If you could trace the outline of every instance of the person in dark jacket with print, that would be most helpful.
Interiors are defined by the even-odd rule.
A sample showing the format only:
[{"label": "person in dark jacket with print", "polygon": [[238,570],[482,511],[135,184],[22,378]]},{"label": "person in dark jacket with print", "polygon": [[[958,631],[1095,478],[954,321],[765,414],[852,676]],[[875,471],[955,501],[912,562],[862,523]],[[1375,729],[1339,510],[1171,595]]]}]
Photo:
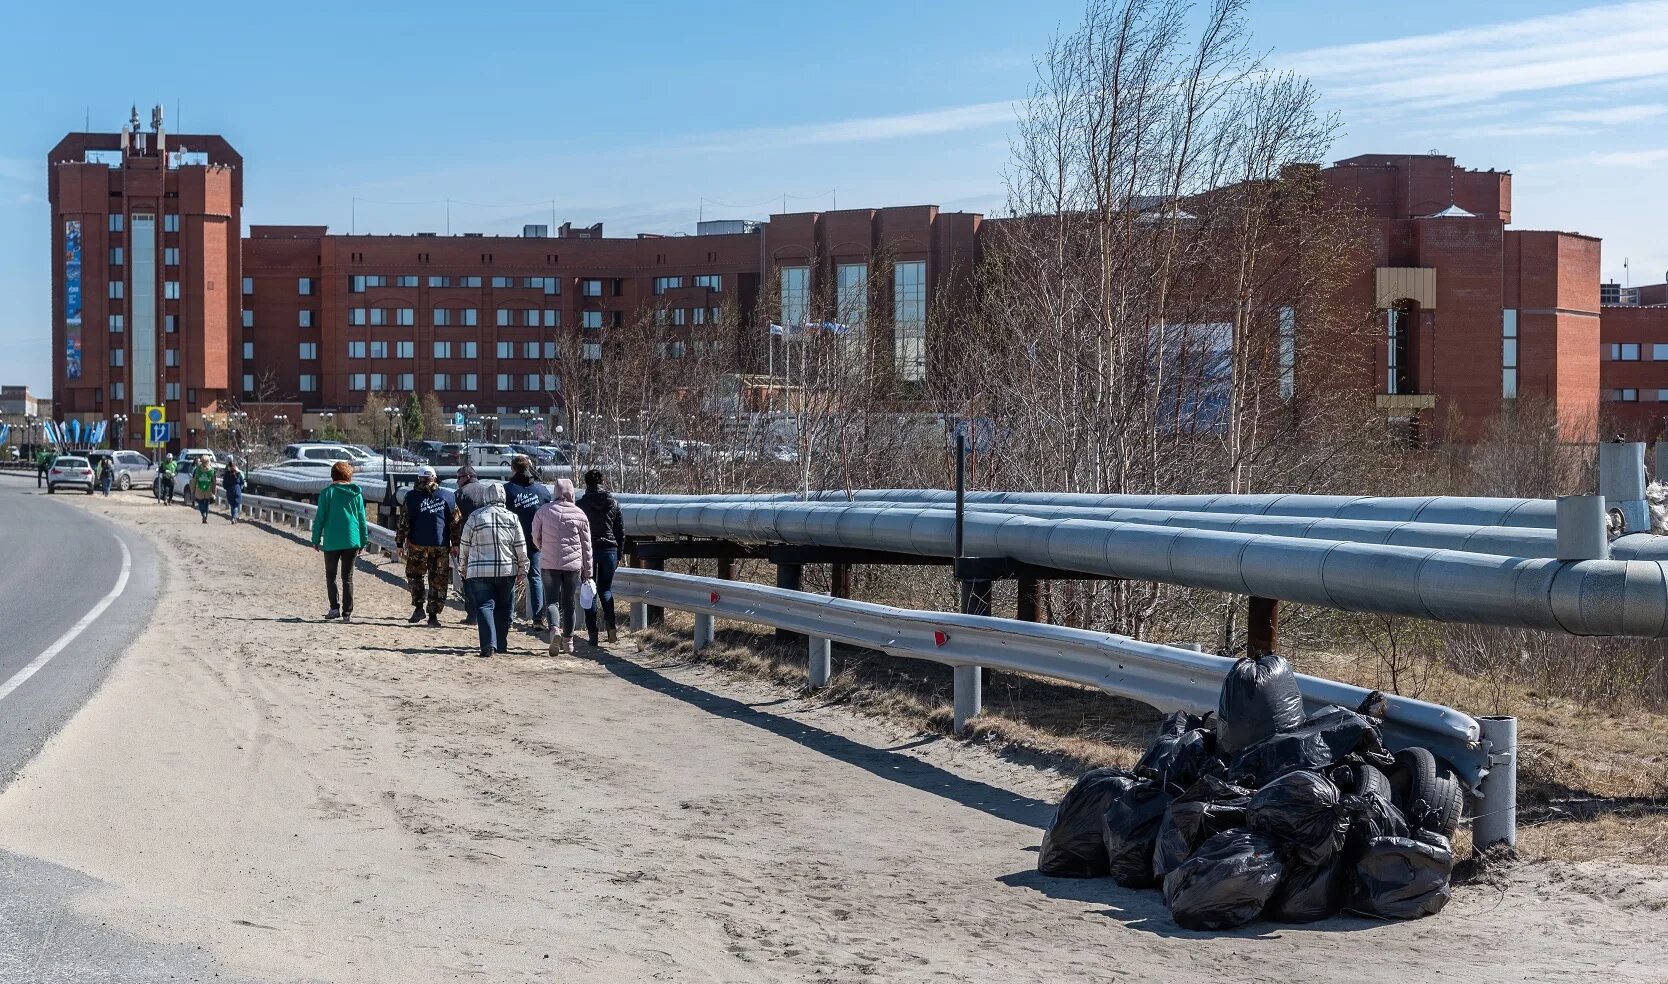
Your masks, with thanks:
[{"label": "person in dark jacket with print", "polygon": [[528,456],[518,454],[511,459],[512,477],[504,483],[505,505],[520,520],[529,555],[530,573],[528,581],[528,600],[530,607],[530,616],[534,630],[543,630],[545,623],[545,594],[540,573],[540,554],[532,538],[533,517],[542,506],[552,501],[553,493],[550,487],[538,481],[532,461]]},{"label": "person in dark jacket with print", "polygon": [[[472,465],[465,464],[457,471],[455,500],[459,510],[459,524],[466,522],[472,513],[486,504],[486,485],[476,478],[476,472]],[[462,623],[472,625],[476,623],[476,607],[466,590],[464,594],[465,616]]]},{"label": "person in dark jacket with print", "polygon": [[596,596],[591,608],[584,610],[590,645],[596,646],[598,642],[598,612],[600,608],[605,624],[607,641],[617,642],[616,619],[611,585],[625,541],[622,515],[617,501],[603,486],[603,473],[593,469],[585,473],[586,493],[576,502],[589,519]]},{"label": "person in dark jacket with print", "polygon": [[452,491],[439,487],[435,470],[427,465],[420,467],[414,486],[406,494],[399,513],[395,541],[396,550],[403,551],[413,610],[408,621],[415,623],[423,619],[426,611],[428,626],[436,627],[450,587],[450,558],[457,548],[460,523],[458,507]]}]

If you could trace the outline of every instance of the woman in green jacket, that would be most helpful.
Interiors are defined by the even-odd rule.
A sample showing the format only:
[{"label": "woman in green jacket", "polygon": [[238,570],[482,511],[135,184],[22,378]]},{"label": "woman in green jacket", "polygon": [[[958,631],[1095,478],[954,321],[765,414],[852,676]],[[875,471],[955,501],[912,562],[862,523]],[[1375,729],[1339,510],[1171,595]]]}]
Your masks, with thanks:
[{"label": "woman in green jacket", "polygon": [[[362,491],[352,480],[352,467],[347,461],[338,461],[331,467],[332,484],[319,493],[312,531],[312,540],[315,550],[324,552],[328,596],[330,608],[326,618],[350,621],[353,608],[352,574],[358,553],[367,544],[367,521]],[[339,596],[337,582],[338,569],[341,583]]]}]

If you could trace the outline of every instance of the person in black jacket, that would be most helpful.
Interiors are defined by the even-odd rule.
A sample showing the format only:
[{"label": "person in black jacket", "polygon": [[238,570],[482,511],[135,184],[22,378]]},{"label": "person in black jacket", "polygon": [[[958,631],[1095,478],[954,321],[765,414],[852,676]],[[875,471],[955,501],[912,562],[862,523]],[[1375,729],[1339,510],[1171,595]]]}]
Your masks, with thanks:
[{"label": "person in black jacket", "polygon": [[586,493],[578,499],[577,505],[585,512],[590,524],[594,577],[596,584],[596,597],[591,608],[584,610],[590,645],[598,645],[598,609],[601,609],[606,626],[607,641],[617,642],[616,622],[612,591],[612,582],[625,540],[621,512],[617,501],[603,487],[603,474],[593,469],[585,473]]},{"label": "person in black jacket", "polygon": [[414,485],[406,494],[398,515],[395,549],[404,553],[406,573],[413,607],[409,622],[416,623],[426,616],[429,627],[439,627],[439,613],[444,607],[451,580],[450,557],[457,550],[460,521],[454,493],[438,486],[435,468],[425,465],[420,468]]},{"label": "person in black jacket", "polygon": [[504,485],[507,508],[520,520],[527,545],[531,575],[528,580],[529,616],[535,631],[543,631],[545,621],[545,600],[542,582],[539,551],[533,544],[532,531],[533,518],[542,506],[552,501],[553,492],[550,486],[538,481],[533,464],[529,456],[518,454],[511,460],[512,476]]}]

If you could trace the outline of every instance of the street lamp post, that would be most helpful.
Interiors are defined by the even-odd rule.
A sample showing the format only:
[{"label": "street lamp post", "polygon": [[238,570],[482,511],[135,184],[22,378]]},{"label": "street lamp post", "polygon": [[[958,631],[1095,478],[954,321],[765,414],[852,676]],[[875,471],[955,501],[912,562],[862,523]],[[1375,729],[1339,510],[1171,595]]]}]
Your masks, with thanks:
[{"label": "street lamp post", "polygon": [[117,430],[116,439],[116,446],[117,450],[125,450],[126,425],[129,418],[126,414],[122,414],[118,413],[113,416],[112,420],[115,425]]}]

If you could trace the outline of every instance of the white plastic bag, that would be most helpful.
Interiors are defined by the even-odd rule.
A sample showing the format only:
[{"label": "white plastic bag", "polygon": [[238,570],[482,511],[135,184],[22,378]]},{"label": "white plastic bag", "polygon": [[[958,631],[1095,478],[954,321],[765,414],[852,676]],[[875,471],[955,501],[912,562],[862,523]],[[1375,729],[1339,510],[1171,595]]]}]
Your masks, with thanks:
[{"label": "white plastic bag", "polygon": [[590,610],[594,607],[597,591],[595,581],[591,579],[585,579],[581,584],[579,590],[579,603],[582,609]]}]

